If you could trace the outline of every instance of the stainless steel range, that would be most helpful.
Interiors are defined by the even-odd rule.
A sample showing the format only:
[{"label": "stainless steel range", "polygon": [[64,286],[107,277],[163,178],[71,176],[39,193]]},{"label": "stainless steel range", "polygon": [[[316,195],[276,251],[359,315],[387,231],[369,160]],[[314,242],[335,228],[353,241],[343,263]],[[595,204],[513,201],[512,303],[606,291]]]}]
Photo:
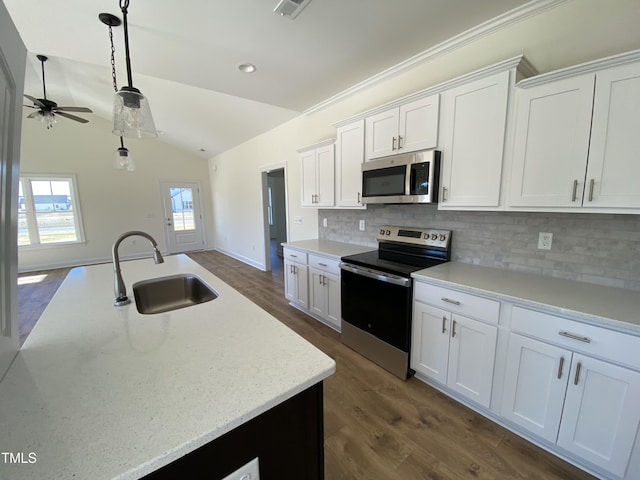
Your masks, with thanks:
[{"label": "stainless steel range", "polygon": [[381,226],[377,236],[378,250],[342,257],[341,270],[342,342],[400,378],[406,379],[414,373],[409,367],[412,315],[412,272],[450,261],[451,230]]}]

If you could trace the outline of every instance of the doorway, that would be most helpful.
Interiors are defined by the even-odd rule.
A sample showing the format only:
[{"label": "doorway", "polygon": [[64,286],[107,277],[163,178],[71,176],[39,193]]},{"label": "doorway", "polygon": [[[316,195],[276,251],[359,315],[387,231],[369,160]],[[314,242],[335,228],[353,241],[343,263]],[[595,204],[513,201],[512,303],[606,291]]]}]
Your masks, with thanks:
[{"label": "doorway", "polygon": [[167,252],[172,254],[204,249],[205,244],[203,219],[201,212],[200,190],[198,182],[188,182],[166,181],[161,183],[162,199],[163,203],[165,236],[167,241]]},{"label": "doorway", "polygon": [[275,166],[262,171],[263,205],[263,209],[265,240],[265,271],[283,270],[283,256],[282,243],[287,241],[288,233],[286,203],[286,189],[285,166]]}]

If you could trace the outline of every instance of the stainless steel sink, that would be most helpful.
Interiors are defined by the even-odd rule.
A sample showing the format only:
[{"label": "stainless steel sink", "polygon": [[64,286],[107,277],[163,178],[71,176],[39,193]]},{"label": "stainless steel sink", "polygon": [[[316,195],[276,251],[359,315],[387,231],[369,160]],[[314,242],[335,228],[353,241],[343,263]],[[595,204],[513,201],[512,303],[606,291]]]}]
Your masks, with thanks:
[{"label": "stainless steel sink", "polygon": [[143,314],[155,314],[183,308],[217,299],[218,294],[203,282],[198,276],[191,274],[180,274],[141,281],[134,284],[133,289],[137,310]]}]

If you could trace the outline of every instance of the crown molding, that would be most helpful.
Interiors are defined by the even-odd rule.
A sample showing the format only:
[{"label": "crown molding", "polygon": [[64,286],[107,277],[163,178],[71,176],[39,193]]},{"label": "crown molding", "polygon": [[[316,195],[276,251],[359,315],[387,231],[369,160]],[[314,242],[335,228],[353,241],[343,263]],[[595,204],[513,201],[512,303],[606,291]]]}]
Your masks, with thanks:
[{"label": "crown molding", "polygon": [[297,148],[297,152],[302,153],[306,151],[330,145],[335,143],[337,139],[333,138],[329,138],[324,140],[323,140],[310,145],[305,146],[298,149]]},{"label": "crown molding", "polygon": [[319,103],[304,111],[303,115],[310,115],[326,108],[350,96],[392,77],[400,74],[418,65],[432,60],[437,57],[443,55],[510,25],[521,21],[572,0],[534,0],[528,3],[507,12],[468,30],[399,63]]},{"label": "crown molding", "polygon": [[520,55],[483,68],[413,93],[367,110],[333,124],[337,128],[349,124],[353,122],[402,105],[430,95],[434,95],[491,75],[509,70],[515,70],[515,74],[510,82],[515,83],[515,79],[525,78],[532,75],[536,75],[537,71],[523,55]]},{"label": "crown molding", "polygon": [[522,88],[528,88],[554,81],[572,77],[579,75],[587,74],[613,67],[619,66],[640,61],[640,50],[636,50],[627,52],[565,68],[523,80],[517,83],[515,87]]}]

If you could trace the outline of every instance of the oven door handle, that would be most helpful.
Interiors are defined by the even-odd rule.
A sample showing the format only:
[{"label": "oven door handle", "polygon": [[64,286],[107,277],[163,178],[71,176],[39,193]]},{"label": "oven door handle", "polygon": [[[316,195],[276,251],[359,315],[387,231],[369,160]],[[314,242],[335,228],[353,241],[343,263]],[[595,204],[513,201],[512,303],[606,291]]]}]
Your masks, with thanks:
[{"label": "oven door handle", "polygon": [[397,285],[407,288],[411,287],[411,279],[398,276],[384,272],[343,262],[340,262],[340,269],[359,275],[360,275],[380,281]]}]

